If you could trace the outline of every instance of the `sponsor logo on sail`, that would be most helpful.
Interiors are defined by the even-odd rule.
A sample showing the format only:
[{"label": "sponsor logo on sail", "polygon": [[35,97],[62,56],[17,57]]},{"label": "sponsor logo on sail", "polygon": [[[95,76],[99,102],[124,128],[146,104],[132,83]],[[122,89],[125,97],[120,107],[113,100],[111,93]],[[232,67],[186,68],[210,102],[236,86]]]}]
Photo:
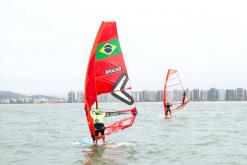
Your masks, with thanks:
[{"label": "sponsor logo on sail", "polygon": [[118,72],[120,72],[122,69],[121,65],[120,67],[113,68],[105,70],[104,74],[105,73],[106,74],[110,74]]}]

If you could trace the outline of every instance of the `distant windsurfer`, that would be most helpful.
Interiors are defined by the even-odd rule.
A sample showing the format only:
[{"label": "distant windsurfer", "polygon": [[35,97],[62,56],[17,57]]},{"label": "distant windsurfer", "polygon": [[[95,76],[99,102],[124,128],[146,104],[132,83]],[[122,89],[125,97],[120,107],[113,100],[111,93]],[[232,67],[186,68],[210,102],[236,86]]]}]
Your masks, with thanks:
[{"label": "distant windsurfer", "polygon": [[166,117],[171,117],[171,112],[170,108],[172,105],[168,102],[167,101],[166,108],[166,112],[165,113]]},{"label": "distant windsurfer", "polygon": [[103,138],[103,142],[104,146],[106,144],[105,139],[104,130],[105,132],[104,119],[106,117],[106,113],[102,112],[101,111],[100,109],[96,109],[96,110],[91,112],[92,118],[93,116],[94,124],[96,145],[98,145],[98,137],[100,132]]}]

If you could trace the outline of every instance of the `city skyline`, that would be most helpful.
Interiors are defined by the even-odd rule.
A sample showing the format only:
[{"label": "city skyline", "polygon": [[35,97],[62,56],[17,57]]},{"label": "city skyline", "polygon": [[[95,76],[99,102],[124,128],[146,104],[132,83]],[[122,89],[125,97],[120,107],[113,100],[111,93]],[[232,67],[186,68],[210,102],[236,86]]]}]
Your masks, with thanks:
[{"label": "city skyline", "polygon": [[[223,89],[211,88],[209,89],[192,89],[178,90],[176,89],[172,91],[167,91],[167,97],[172,97],[174,101],[181,101],[181,98],[185,90],[186,95],[190,101],[194,102],[215,101],[247,101],[247,89],[242,88],[230,89]],[[3,98],[0,90],[0,104],[23,103],[83,103],[84,97],[84,93],[79,91],[76,92],[72,90],[67,93],[67,97],[62,98],[47,96],[38,95],[33,98],[35,96],[30,96],[22,98]],[[163,90],[144,90],[140,91],[135,91],[131,92],[133,97],[136,102],[163,102],[164,92]],[[103,94],[98,96],[98,100],[101,102],[114,102],[118,100],[112,98],[111,93],[107,94]]]},{"label": "city skyline", "polygon": [[[54,94],[50,94],[49,92],[47,93],[41,93],[43,92],[39,93],[35,92],[35,93],[30,92],[24,93],[18,91],[4,90],[0,90],[0,92],[3,91],[7,91],[14,92],[19,94],[32,95],[45,95],[55,97],[66,98],[68,97],[68,93],[72,91],[73,92],[78,93],[82,93],[83,95],[84,91],[85,90],[81,91],[80,91],[73,89],[69,88],[71,89],[68,90],[64,93],[58,95]],[[191,90],[195,89],[197,90],[204,91],[214,88],[214,89],[223,90],[233,90],[241,88],[247,90],[247,88],[242,87],[230,88],[220,88],[214,87],[210,87],[208,88],[194,88],[188,89],[190,88],[183,88],[186,90]],[[162,90],[163,92],[163,89],[150,89],[134,90],[132,88],[132,92],[147,91],[160,91]],[[75,98],[77,101],[76,95]]]},{"label": "city skyline", "polygon": [[223,88],[235,88],[240,87],[247,88],[247,77],[243,75],[247,68],[245,64],[247,51],[246,47],[247,41],[247,22],[245,18],[247,1],[226,1],[222,0],[216,1],[210,0],[206,2],[193,0],[185,1],[167,1],[159,0],[154,3],[150,1],[131,1],[131,5],[125,2],[118,2],[117,8],[115,1],[111,0],[107,3],[98,1],[83,1],[45,0],[41,2],[28,0],[22,1],[12,0],[14,1],[3,1],[0,6],[1,20],[0,37],[0,90],[9,90],[27,94],[36,93],[62,95],[72,87],[78,91],[83,91],[87,65],[93,43],[101,21],[117,21],[119,38],[132,87],[135,91],[147,89],[149,90],[162,89],[164,84],[166,73],[169,68],[177,69],[185,88],[194,88],[205,89],[215,86]]},{"label": "city skyline", "polygon": [[[223,89],[211,88],[209,89],[185,89],[186,95],[189,99],[191,101],[196,101],[194,102],[201,101],[247,101],[247,89],[242,88],[230,89]],[[164,91],[162,90],[143,90],[141,91],[135,91],[131,92],[136,102],[161,101],[163,101],[163,95]],[[83,99],[83,92],[74,92],[72,89],[68,94],[68,99],[70,103],[77,102],[81,102]],[[176,89],[172,91],[168,91],[167,96],[169,97],[173,97],[174,101],[180,101],[183,94],[183,90],[178,90]],[[98,96],[98,100],[104,102],[111,101],[115,101],[110,98],[110,100],[109,99],[110,94],[104,95],[104,94]],[[73,96],[73,99],[70,99],[71,96]],[[77,93],[76,95],[74,94]]]}]

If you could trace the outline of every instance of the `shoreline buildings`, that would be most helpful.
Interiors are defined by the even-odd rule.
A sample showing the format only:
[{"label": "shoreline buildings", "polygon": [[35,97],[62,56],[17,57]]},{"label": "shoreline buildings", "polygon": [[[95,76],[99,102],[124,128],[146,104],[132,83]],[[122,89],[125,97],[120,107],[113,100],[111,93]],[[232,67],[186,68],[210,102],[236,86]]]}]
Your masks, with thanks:
[{"label": "shoreline buildings", "polygon": [[[207,90],[205,89],[200,90],[198,89],[191,89],[193,90],[186,89],[185,91],[187,96],[191,102],[195,102],[216,101],[247,101],[247,89],[242,88],[230,89],[223,89],[211,88]],[[50,98],[46,96],[46,97],[30,98],[31,97],[23,98],[12,98],[0,97],[0,104],[28,104],[51,103],[83,103],[83,101],[84,97],[83,92],[75,92],[71,90],[71,91],[67,93],[67,99],[63,98],[50,97]],[[133,97],[136,102],[163,102],[163,90],[156,90],[158,91],[153,90],[151,91],[145,90],[141,91],[137,91],[131,93]],[[110,94],[106,94],[98,96],[98,100],[101,102],[115,102],[120,101],[116,99]],[[176,101],[176,97],[180,96],[181,91],[175,91],[171,92],[167,92],[168,97],[173,97]]]},{"label": "shoreline buildings", "polygon": [[[247,101],[247,89],[242,88],[232,89],[223,89],[211,88],[207,90],[205,89],[201,90],[197,89],[188,90],[190,89],[185,89],[186,94],[190,101],[195,102],[214,101]],[[158,102],[163,101],[163,90],[153,91],[144,90],[144,91],[131,92],[136,102]],[[173,98],[176,99],[178,91],[174,91],[176,92],[173,92]],[[170,94],[169,92],[168,95]]]}]

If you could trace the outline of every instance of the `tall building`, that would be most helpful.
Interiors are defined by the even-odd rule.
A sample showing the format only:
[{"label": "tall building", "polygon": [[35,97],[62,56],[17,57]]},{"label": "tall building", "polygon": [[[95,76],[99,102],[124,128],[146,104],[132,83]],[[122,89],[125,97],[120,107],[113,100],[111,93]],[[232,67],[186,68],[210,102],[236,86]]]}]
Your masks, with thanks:
[{"label": "tall building", "polygon": [[74,91],[70,90],[72,91],[68,92],[68,98],[67,102],[70,103],[74,103],[75,101],[75,95]]},{"label": "tall building", "polygon": [[151,102],[155,102],[156,100],[156,91],[150,91],[149,94],[149,99]]},{"label": "tall building", "polygon": [[226,90],[222,89],[219,89],[218,92],[218,100],[221,101],[225,101],[226,99]]},{"label": "tall building", "polygon": [[217,101],[218,99],[218,89],[214,88],[210,88],[210,90],[208,92],[208,101]]},{"label": "tall building", "polygon": [[84,98],[83,96],[83,92],[77,92],[76,99],[77,103],[82,103]]},{"label": "tall building", "polygon": [[226,91],[226,101],[235,101],[236,99],[235,90],[231,90],[229,89],[227,90]]},{"label": "tall building", "polygon": [[189,89],[187,89],[185,90],[187,98],[190,100],[190,93]]},{"label": "tall building", "polygon": [[207,95],[208,91],[206,90],[201,90],[200,93],[200,100],[203,101],[207,101]]},{"label": "tall building", "polygon": [[141,92],[137,91],[136,92],[132,92],[132,95],[134,99],[136,102],[140,102],[141,100]]},{"label": "tall building", "polygon": [[237,88],[236,91],[236,101],[244,101],[244,89],[242,88]]},{"label": "tall building", "polygon": [[145,90],[144,89],[141,93],[141,101],[145,102],[149,102],[150,101],[149,96],[149,91]]},{"label": "tall building", "polygon": [[190,101],[194,101],[193,98],[193,91],[191,89],[189,92],[189,97]]},{"label": "tall building", "polygon": [[244,90],[245,96],[245,101],[247,101],[247,90],[246,89]]},{"label": "tall building", "polygon": [[163,102],[163,94],[164,96],[163,90],[158,90],[156,94],[156,101],[161,102]]},{"label": "tall building", "polygon": [[191,96],[191,100],[194,101],[200,101],[200,94],[199,89],[193,89],[190,94]]}]

